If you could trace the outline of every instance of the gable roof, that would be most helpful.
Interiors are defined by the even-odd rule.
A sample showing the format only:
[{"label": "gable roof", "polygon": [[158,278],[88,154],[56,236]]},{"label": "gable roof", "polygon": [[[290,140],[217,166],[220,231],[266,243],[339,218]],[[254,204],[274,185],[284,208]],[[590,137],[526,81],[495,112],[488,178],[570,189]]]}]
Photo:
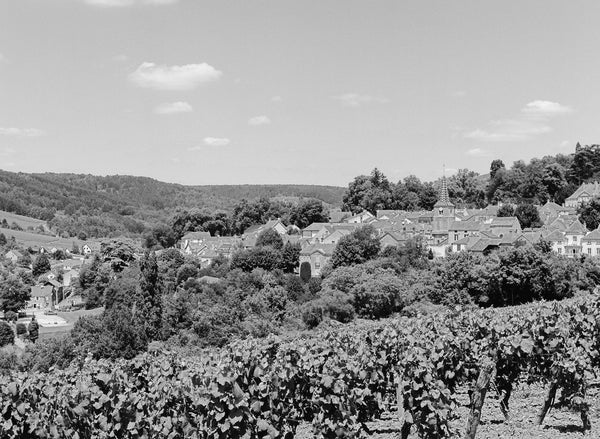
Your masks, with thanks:
[{"label": "gable roof", "polygon": [[304,231],[318,231],[325,227],[325,226],[329,226],[333,223],[314,222],[316,223],[312,223],[303,229],[301,230]]},{"label": "gable roof", "polygon": [[600,195],[600,182],[593,182],[591,183],[583,183],[571,196],[566,199],[569,200],[575,200],[580,197],[584,195],[592,196],[596,196]]},{"label": "gable roof", "polygon": [[469,250],[475,252],[483,252],[489,248],[492,247],[498,247],[500,243],[498,239],[488,238],[481,238],[473,244]]},{"label": "gable roof", "polygon": [[271,229],[273,229],[277,224],[281,223],[281,224],[284,228],[286,227],[282,224],[280,219],[275,219],[267,221],[265,224],[256,224],[249,227],[245,230],[243,234],[245,235],[252,234],[258,234],[264,230]]},{"label": "gable roof", "polygon": [[583,225],[578,219],[575,221],[567,228],[566,233],[569,234],[574,234],[581,235],[581,234],[585,235],[587,233],[587,229]]},{"label": "gable roof", "polygon": [[309,245],[302,249],[300,253],[302,255],[308,256],[318,252],[326,256],[331,256],[335,248],[336,244],[324,244],[319,243],[315,244]]},{"label": "gable roof", "polygon": [[547,241],[556,242],[564,241],[565,239],[564,233],[560,231],[556,230],[554,231],[553,231],[548,235],[545,238]]},{"label": "gable roof", "polygon": [[184,235],[181,239],[183,240],[181,241],[200,240],[212,237],[211,236],[210,233],[205,231],[195,231],[193,232],[189,232]]},{"label": "gable roof", "polygon": [[397,231],[387,231],[378,239],[381,241],[387,236],[391,237],[391,238],[397,242],[405,241],[406,240],[406,236],[402,233]]},{"label": "gable roof", "polygon": [[37,285],[31,287],[31,297],[51,297],[54,289],[54,287],[50,285]]},{"label": "gable roof", "polygon": [[600,229],[595,229],[595,230],[588,233],[582,240],[583,241],[600,241]]}]

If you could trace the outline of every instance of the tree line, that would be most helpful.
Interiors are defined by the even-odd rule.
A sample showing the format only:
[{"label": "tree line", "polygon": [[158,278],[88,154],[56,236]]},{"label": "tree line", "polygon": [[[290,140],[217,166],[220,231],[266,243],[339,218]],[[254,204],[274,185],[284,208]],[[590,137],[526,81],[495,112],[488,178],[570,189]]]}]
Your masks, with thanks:
[{"label": "tree line", "polygon": [[[466,169],[460,169],[446,180],[451,201],[458,206],[481,208],[488,204],[533,204],[542,205],[549,201],[561,204],[584,182],[600,180],[600,145],[595,144],[583,146],[577,143],[574,153],[534,158],[528,163],[522,160],[515,161],[509,168],[499,159],[491,161],[489,174],[485,175]],[[377,167],[369,175],[361,175],[354,178],[349,184],[343,196],[343,209],[354,213],[366,210],[374,214],[378,210],[386,209],[417,210],[431,210],[438,197],[441,179],[431,182],[423,182],[413,174],[393,184]]]}]

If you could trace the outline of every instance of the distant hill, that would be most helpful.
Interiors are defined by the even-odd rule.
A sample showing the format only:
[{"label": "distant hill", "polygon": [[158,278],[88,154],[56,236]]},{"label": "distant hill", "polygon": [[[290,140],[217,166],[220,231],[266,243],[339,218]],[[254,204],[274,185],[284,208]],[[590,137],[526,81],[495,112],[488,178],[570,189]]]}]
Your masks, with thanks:
[{"label": "distant hill", "polygon": [[190,186],[162,182],[151,178],[119,175],[109,176],[98,176],[82,174],[45,173],[41,174],[16,173],[0,170],[0,210],[47,221],[51,226],[59,221],[63,229],[73,222],[73,229],[82,227],[95,236],[106,236],[124,231],[135,234],[144,230],[147,226],[168,220],[177,208],[187,209],[198,208],[212,212],[220,210],[229,212],[242,199],[252,200],[260,198],[294,200],[301,198],[316,198],[331,206],[340,206],[344,188],[332,186],[292,185],[236,185]]}]

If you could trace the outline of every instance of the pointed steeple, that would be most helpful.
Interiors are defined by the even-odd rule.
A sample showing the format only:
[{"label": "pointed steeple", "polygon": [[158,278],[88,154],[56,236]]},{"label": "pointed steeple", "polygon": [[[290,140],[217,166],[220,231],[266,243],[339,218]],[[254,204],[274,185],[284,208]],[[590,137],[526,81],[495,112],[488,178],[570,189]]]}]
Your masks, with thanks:
[{"label": "pointed steeple", "polygon": [[454,205],[450,202],[449,193],[448,195],[447,181],[445,175],[442,178],[441,187],[439,196],[438,200],[434,206],[437,207],[454,207]]}]

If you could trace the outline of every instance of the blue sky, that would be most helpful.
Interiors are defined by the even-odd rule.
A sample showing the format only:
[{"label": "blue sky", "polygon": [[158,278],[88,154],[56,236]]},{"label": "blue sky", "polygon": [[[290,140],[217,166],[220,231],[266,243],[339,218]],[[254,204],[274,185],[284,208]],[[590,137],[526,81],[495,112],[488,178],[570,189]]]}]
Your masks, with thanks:
[{"label": "blue sky", "polygon": [[346,185],[353,177],[378,166],[393,182],[412,173],[426,180],[440,177],[444,163],[449,170],[466,167],[484,173],[493,159],[514,160],[572,151],[576,142],[597,143],[600,139],[600,60],[599,2],[530,1],[514,2],[451,1],[259,0],[3,0],[0,4],[0,168],[13,171],[143,175],[186,184],[296,183]]}]

